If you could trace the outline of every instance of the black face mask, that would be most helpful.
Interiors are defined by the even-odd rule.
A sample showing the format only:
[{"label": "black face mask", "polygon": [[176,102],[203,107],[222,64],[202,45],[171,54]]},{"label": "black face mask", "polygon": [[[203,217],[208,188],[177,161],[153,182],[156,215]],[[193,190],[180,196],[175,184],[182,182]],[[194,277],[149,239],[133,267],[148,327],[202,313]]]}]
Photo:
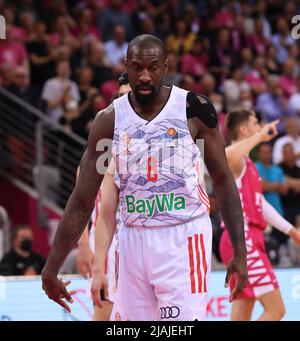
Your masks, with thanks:
[{"label": "black face mask", "polygon": [[23,239],[20,243],[20,249],[23,251],[30,252],[32,248],[32,240],[30,239]]}]

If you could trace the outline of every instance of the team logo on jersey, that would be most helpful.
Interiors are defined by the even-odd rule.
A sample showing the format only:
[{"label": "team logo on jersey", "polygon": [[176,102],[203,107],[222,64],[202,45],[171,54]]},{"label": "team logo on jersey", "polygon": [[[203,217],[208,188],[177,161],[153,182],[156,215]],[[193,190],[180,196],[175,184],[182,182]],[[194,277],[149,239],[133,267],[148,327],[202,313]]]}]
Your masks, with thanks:
[{"label": "team logo on jersey", "polygon": [[172,147],[178,147],[178,133],[175,128],[171,127],[172,128],[168,128],[166,133],[165,140],[165,147],[169,148]]},{"label": "team logo on jersey", "polygon": [[153,199],[138,199],[132,195],[126,195],[125,198],[127,209],[127,213],[135,213],[146,214],[147,218],[151,218],[156,210],[160,213],[167,211],[171,212],[172,211],[176,211],[180,210],[185,209],[186,205],[185,198],[182,196],[176,195],[173,192],[169,194],[165,193],[161,195],[156,194]]},{"label": "team logo on jersey", "polygon": [[177,133],[175,128],[171,127],[172,128],[168,128],[167,131],[167,135],[170,137],[174,137],[176,134]]}]

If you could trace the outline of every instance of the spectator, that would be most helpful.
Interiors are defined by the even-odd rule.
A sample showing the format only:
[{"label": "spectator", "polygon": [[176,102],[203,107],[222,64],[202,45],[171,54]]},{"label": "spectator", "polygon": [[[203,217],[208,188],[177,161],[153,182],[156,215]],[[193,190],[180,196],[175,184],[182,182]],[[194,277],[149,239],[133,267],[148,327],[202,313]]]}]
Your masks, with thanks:
[{"label": "spectator", "polygon": [[40,97],[43,85],[45,81],[54,75],[54,66],[53,57],[48,47],[48,37],[46,31],[46,26],[44,22],[40,21],[35,24],[35,32],[33,37],[27,42],[26,46],[29,54],[30,62],[30,66],[31,84],[34,92],[37,99]]},{"label": "spectator", "polygon": [[22,65],[28,68],[29,67],[28,62],[28,54],[24,46],[20,43],[12,40],[11,33],[11,27],[7,25],[6,28],[6,39],[1,39],[0,42],[0,67],[4,64],[10,64],[14,66],[18,66]]},{"label": "spectator", "polygon": [[283,92],[284,96],[288,99],[297,91],[297,83],[295,77],[296,66],[296,62],[294,59],[288,58],[284,61],[283,66],[283,71],[279,81],[280,82],[280,86]]},{"label": "spectator", "polygon": [[260,56],[261,57],[256,57],[254,61],[253,66],[250,70],[250,71],[245,77],[245,81],[250,85],[253,92],[256,96],[266,91],[266,78],[268,74],[266,67],[266,62],[264,58]]},{"label": "spectator", "polygon": [[164,83],[167,84],[171,84],[177,86],[179,84],[182,77],[182,76],[178,71],[178,58],[175,54],[171,53],[169,53],[168,56],[168,69],[167,73],[164,78]]},{"label": "spectator", "polygon": [[280,164],[281,169],[282,168],[287,180],[290,184],[289,186],[289,190],[286,195],[282,195],[282,201],[284,209],[286,219],[291,223],[296,226],[296,219],[297,215],[300,215],[300,167],[297,167],[296,162],[296,156],[292,144],[287,143],[283,147],[283,158]]},{"label": "spectator", "polygon": [[283,149],[284,145],[289,144],[291,144],[293,147],[296,159],[296,163],[297,167],[300,167],[300,131],[299,120],[295,117],[291,117],[286,120],[285,127],[286,133],[287,134],[283,136],[276,140],[273,150],[273,160],[275,164],[280,164],[283,160]]},{"label": "spectator", "polygon": [[270,39],[271,37],[271,26],[269,20],[266,15],[267,5],[266,1],[264,0],[259,0],[256,5],[256,8],[257,14],[260,19],[262,23],[263,29],[263,35],[266,39]]},{"label": "spectator", "polygon": [[[280,215],[284,216],[284,212],[280,195],[286,195],[288,190],[288,186],[285,179],[283,171],[279,166],[272,164],[272,146],[267,143],[262,143],[258,148],[258,162],[256,162],[256,166],[259,174],[262,180],[262,185],[264,196],[269,203],[280,213]],[[287,236],[282,233],[276,229],[272,229],[272,235],[275,237],[279,244],[285,244],[287,240]]]},{"label": "spectator", "polygon": [[177,55],[182,55],[182,54],[190,52],[192,50],[194,43],[196,39],[196,35],[194,33],[190,32],[185,21],[180,19],[176,23],[175,31],[168,36],[166,44],[168,52],[173,53]]},{"label": "spectator", "polygon": [[266,60],[266,66],[268,73],[273,74],[277,74],[277,76],[280,72],[280,69],[279,65],[276,60],[276,49],[273,45],[269,45],[267,49]]},{"label": "spectator", "polygon": [[[286,103],[281,87],[280,89],[279,78],[277,75],[269,75],[267,79],[267,91],[260,94],[257,99],[256,106],[256,110],[262,114],[262,120],[266,122],[270,122],[276,119],[281,119],[285,116],[286,112]],[[282,121],[278,125],[278,131],[282,133],[284,129]]]},{"label": "spectator", "polygon": [[103,42],[106,42],[112,38],[112,33],[115,26],[120,25],[125,28],[125,36],[126,41],[130,41],[133,35],[132,29],[132,25],[130,20],[130,16],[126,12],[122,11],[122,0],[110,0],[110,4],[109,8],[104,10],[100,16],[99,21],[99,28],[102,35]]},{"label": "spectator", "polygon": [[256,55],[264,56],[268,47],[269,43],[269,39],[264,35],[264,28],[263,19],[259,17],[255,21],[255,29],[254,33],[249,36],[249,45],[252,49]]},{"label": "spectator", "polygon": [[98,89],[103,83],[113,78],[113,71],[106,55],[105,49],[103,44],[99,42],[99,43],[90,44],[86,54],[86,64],[92,69],[93,73],[93,81],[92,85]]},{"label": "spectator", "polygon": [[14,75],[13,84],[8,87],[7,89],[25,101],[33,105],[35,104],[36,99],[30,85],[30,77],[29,72],[27,68],[23,66],[18,66],[14,71]]},{"label": "spectator", "polygon": [[284,64],[282,63],[286,60],[288,53],[288,47],[295,43],[290,33],[290,31],[286,20],[284,17],[280,17],[277,21],[277,33],[275,33],[272,37],[272,42],[275,47],[277,51],[277,62],[280,64]]},{"label": "spectator", "polygon": [[259,146],[257,155],[258,157],[258,161],[256,164],[259,174],[262,179],[262,185],[265,197],[274,208],[282,215],[284,215],[283,209],[280,197],[280,195],[285,195],[287,192],[287,186],[283,171],[279,166],[272,164],[272,146],[267,143],[263,143]]},{"label": "spectator", "polygon": [[17,226],[13,231],[12,236],[12,246],[10,251],[6,254],[4,256],[0,264],[1,274],[7,276],[17,276],[21,275],[25,276],[36,275],[40,275],[45,263],[45,259],[40,255],[32,251],[33,238],[33,234],[31,229],[27,224]]},{"label": "spectator", "polygon": [[241,92],[250,92],[250,88],[249,84],[244,81],[243,78],[243,74],[242,72],[243,70],[241,65],[234,65],[231,70],[231,78],[225,80],[224,85],[224,93],[227,106],[227,110],[230,112],[231,111],[236,107],[241,105]]},{"label": "spectator", "polygon": [[300,79],[299,77],[296,83],[297,85],[296,92],[289,98],[288,103],[288,109],[287,109],[289,114],[294,116],[296,117],[300,117]]},{"label": "spectator", "polygon": [[70,73],[70,67],[68,61],[61,61],[57,63],[56,70],[57,76],[48,80],[45,84],[43,88],[42,94],[42,98],[46,103],[46,111],[50,117],[57,121],[63,114],[63,106],[70,97],[79,103],[80,97],[78,88],[77,84],[69,79]]},{"label": "spectator", "polygon": [[125,40],[125,32],[124,27],[120,25],[116,25],[113,30],[112,35],[112,39],[105,43],[105,48],[106,54],[112,65],[112,66],[116,66],[119,62],[123,61],[123,60],[126,56],[128,44]]},{"label": "spectator", "polygon": [[210,53],[210,71],[216,79],[217,86],[222,85],[229,72],[229,70],[234,61],[233,60],[232,50],[231,45],[232,45],[230,33],[228,29],[223,28],[218,31],[217,37],[217,41],[211,46]]},{"label": "spectator", "polygon": [[2,64],[4,65],[0,66],[0,85],[7,88],[8,87],[13,84],[14,78],[14,69],[13,65],[9,64]]},{"label": "spectator", "polygon": [[189,53],[184,54],[181,59],[181,73],[187,74],[191,75],[191,76],[199,79],[200,77],[204,75],[205,71],[207,68],[209,61],[209,59],[204,47],[203,41],[197,39],[194,44],[193,48],[192,49]]}]

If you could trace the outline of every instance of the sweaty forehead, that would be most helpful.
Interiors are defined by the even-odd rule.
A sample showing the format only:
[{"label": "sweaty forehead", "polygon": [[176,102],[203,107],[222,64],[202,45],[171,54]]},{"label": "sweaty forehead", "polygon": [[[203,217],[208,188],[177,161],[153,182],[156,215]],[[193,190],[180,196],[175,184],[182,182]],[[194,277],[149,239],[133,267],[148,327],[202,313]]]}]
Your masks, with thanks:
[{"label": "sweaty forehead", "polygon": [[128,58],[130,61],[149,60],[147,61],[158,59],[162,61],[163,61],[163,53],[160,47],[153,45],[155,46],[150,46],[145,48],[139,47],[134,47],[130,50]]}]

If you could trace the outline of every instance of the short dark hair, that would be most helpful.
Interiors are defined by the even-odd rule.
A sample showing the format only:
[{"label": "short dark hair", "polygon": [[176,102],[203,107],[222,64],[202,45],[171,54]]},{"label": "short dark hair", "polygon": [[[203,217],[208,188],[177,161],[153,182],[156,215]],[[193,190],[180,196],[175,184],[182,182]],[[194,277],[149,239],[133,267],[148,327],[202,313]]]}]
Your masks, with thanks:
[{"label": "short dark hair", "polygon": [[232,111],[228,114],[227,119],[227,127],[230,141],[235,140],[238,136],[238,130],[241,124],[242,124],[248,121],[250,117],[255,115],[255,113],[248,109],[240,108]]},{"label": "short dark hair", "polygon": [[120,86],[125,85],[129,83],[129,81],[127,72],[123,72],[118,79],[118,85]]},{"label": "short dark hair", "polygon": [[156,36],[149,34],[143,34],[138,36],[131,40],[128,46],[127,53],[127,59],[129,59],[133,48],[135,48],[140,50],[144,50],[148,48],[152,48],[154,44],[155,45],[161,50],[164,60],[166,60],[167,56],[167,52],[165,44],[158,38]]},{"label": "short dark hair", "polygon": [[17,225],[13,230],[12,228],[11,239],[12,240],[14,240],[17,236],[18,232],[21,230],[27,229],[31,230],[30,226],[27,224],[25,223]]}]

